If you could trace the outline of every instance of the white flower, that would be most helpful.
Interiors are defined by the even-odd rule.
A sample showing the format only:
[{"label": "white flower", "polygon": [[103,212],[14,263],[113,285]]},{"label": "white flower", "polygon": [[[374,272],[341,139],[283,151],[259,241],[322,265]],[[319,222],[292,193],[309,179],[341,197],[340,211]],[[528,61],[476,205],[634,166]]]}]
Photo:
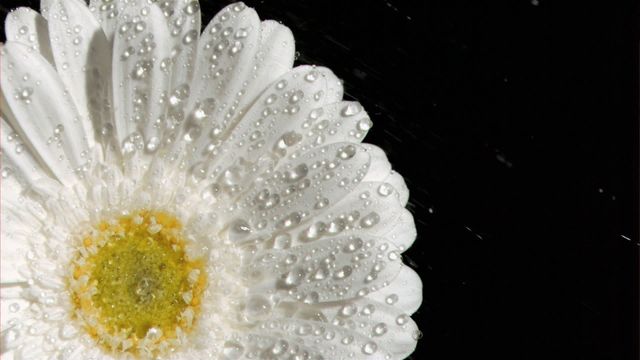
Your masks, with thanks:
[{"label": "white flower", "polygon": [[288,28],[274,21],[260,21],[255,11],[238,2],[221,10],[201,33],[198,1],[96,0],[88,7],[79,0],[42,1],[42,15],[24,7],[11,12],[6,21],[7,42],[1,49],[2,129],[1,350],[3,359],[241,359],[401,359],[413,352],[419,333],[410,316],[422,302],[420,277],[401,261],[400,254],[412,244],[416,234],[412,216],[405,208],[409,193],[401,176],[392,171],[382,149],[361,142],[372,122],[358,103],[342,101],[342,82],[327,68],[308,66],[292,68],[295,42]]}]

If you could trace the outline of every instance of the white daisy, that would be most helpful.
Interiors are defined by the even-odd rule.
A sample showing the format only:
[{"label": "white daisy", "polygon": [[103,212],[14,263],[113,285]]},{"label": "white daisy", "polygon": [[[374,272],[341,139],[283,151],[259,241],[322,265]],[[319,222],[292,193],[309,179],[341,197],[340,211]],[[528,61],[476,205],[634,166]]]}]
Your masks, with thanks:
[{"label": "white daisy", "polygon": [[295,42],[288,28],[274,21],[260,21],[255,11],[238,2],[219,12],[201,34],[198,1],[95,0],[88,7],[79,0],[43,0],[41,14],[23,7],[8,15],[0,62],[2,170],[1,317],[3,359],[353,359],[403,359],[414,350],[419,333],[410,316],[422,301],[420,276],[402,263],[400,254],[412,244],[416,235],[412,216],[405,208],[409,193],[401,176],[393,172],[381,148],[360,143],[372,124],[359,103],[343,101],[342,82],[327,68],[310,66],[292,68]]}]

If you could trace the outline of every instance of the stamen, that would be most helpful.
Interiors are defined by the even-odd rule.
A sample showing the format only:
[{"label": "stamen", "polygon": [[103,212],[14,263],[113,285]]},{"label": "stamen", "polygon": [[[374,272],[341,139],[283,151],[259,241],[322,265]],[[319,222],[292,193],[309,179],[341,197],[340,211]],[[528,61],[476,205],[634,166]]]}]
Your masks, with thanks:
[{"label": "stamen", "polygon": [[181,233],[181,223],[170,214],[158,211],[139,210],[129,215],[100,222],[82,241],[72,267],[69,283],[76,315],[88,333],[101,345],[110,351],[150,355],[154,356],[176,345],[179,336],[190,331],[197,320],[201,299],[206,283],[203,259],[190,259],[185,248],[187,244]]}]

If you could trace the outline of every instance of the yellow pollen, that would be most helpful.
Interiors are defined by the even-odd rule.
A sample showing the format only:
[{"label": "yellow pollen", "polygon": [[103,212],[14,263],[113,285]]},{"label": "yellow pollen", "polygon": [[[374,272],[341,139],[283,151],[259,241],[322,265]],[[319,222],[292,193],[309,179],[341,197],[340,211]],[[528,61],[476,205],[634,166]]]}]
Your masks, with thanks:
[{"label": "yellow pollen", "polygon": [[187,244],[181,235],[181,223],[173,216],[165,212],[141,210],[132,214],[96,224],[91,233],[82,239],[77,256],[73,263],[69,283],[76,316],[81,320],[86,331],[102,346],[110,351],[154,355],[174,346],[180,333],[187,333],[193,328],[199,312],[201,299],[206,283],[203,259],[189,259],[185,248]]}]

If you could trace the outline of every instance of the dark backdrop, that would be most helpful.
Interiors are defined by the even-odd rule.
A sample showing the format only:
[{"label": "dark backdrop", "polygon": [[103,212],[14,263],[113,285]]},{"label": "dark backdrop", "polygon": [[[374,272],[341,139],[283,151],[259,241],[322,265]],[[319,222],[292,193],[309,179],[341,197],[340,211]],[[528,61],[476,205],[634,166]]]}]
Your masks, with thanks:
[{"label": "dark backdrop", "polygon": [[[261,17],[279,20],[291,28],[297,40],[298,62],[329,66],[344,81],[347,97],[362,102],[376,124],[367,139],[383,148],[412,191],[409,205],[417,224],[419,237],[404,259],[421,274],[424,284],[424,303],[414,316],[424,334],[413,359],[638,359],[638,156],[638,6],[632,2],[577,2],[573,4],[548,0],[468,1],[351,1],[266,0],[245,2],[256,8]],[[203,25],[228,1],[202,1]],[[2,16],[18,3],[37,8],[36,2],[2,0]]]}]

